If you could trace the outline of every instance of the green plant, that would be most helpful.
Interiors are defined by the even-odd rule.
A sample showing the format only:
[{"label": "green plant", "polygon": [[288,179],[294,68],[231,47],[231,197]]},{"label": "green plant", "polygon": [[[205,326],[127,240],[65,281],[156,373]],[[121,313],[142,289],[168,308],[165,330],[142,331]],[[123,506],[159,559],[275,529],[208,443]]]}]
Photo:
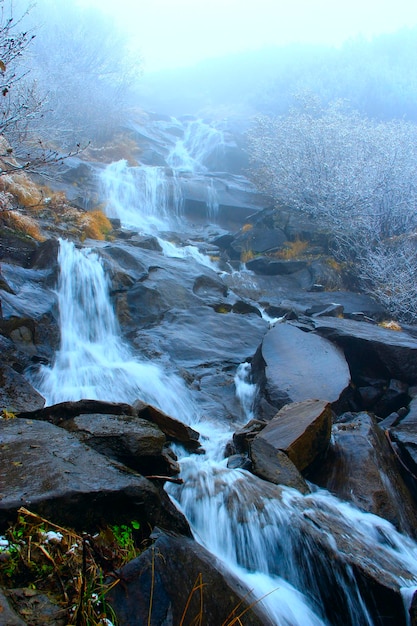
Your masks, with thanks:
[{"label": "green plant", "polygon": [[134,537],[134,531],[138,531],[140,528],[140,523],[134,519],[130,524],[115,525],[110,527],[114,537],[120,549],[125,555],[124,561],[127,562],[137,556],[138,551]]}]

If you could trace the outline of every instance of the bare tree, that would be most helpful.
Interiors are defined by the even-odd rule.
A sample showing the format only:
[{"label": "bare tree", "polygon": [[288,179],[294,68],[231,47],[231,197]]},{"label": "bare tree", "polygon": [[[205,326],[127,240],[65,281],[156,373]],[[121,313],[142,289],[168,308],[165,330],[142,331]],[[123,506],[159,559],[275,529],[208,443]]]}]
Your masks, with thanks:
[{"label": "bare tree", "polygon": [[9,0],[0,0],[0,164],[0,176],[16,172],[41,173],[46,176],[50,175],[49,165],[60,165],[65,158],[79,152],[79,144],[65,154],[48,146],[39,131],[38,123],[42,116],[45,100],[39,95],[35,83],[30,80],[30,70],[24,63],[28,56],[30,47],[35,37],[34,32],[23,28],[23,22],[29,12],[30,7],[16,18],[13,2]]},{"label": "bare tree", "polygon": [[47,101],[45,116],[49,131],[71,146],[76,136],[78,141],[102,142],[110,138],[116,127],[126,121],[129,98],[129,89],[141,74],[141,58],[130,49],[125,35],[117,29],[112,19],[96,9],[83,9],[73,3],[57,3],[43,0],[32,14],[40,25],[32,50],[33,74]]}]

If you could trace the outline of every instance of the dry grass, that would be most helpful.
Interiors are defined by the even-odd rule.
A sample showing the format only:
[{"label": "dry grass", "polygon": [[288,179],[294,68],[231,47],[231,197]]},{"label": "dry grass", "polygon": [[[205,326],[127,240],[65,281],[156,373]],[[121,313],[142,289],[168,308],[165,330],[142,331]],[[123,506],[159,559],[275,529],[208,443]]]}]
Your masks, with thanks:
[{"label": "dry grass", "polygon": [[383,321],[377,325],[381,327],[391,330],[397,331],[401,331],[402,327],[395,321],[392,320],[388,321]]},{"label": "dry grass", "polygon": [[303,255],[309,245],[307,241],[296,239],[297,240],[285,242],[283,249],[275,253],[275,256],[281,259],[286,260],[290,260],[295,259]]},{"label": "dry grass", "polygon": [[104,163],[109,163],[123,159],[127,161],[130,166],[137,166],[138,162],[136,157],[138,153],[138,146],[136,141],[128,135],[123,133],[120,133],[113,138],[112,142],[100,147],[95,147],[91,146],[87,148],[84,154],[84,158]]},{"label": "dry grass", "polygon": [[249,249],[245,249],[247,250],[242,250],[240,259],[242,263],[246,263],[251,260],[255,257],[253,250]]},{"label": "dry grass", "polygon": [[78,221],[78,224],[81,229],[81,240],[88,238],[99,240],[105,240],[112,230],[112,226],[109,220],[101,210],[98,209],[93,211],[82,214]]},{"label": "dry grass", "polygon": [[22,234],[30,237],[38,241],[44,241],[45,239],[40,230],[37,221],[33,218],[27,215],[24,215],[15,210],[8,210],[6,211],[2,211],[1,217],[4,224]]},{"label": "dry grass", "polygon": [[343,270],[343,265],[339,262],[334,259],[335,258],[330,257],[326,259],[326,263],[327,263],[329,267],[340,274]]},{"label": "dry grass", "polygon": [[115,623],[113,612],[106,603],[106,594],[119,581],[116,577],[111,584],[105,584],[104,579],[112,572],[139,554],[142,550],[134,543],[132,528],[137,528],[139,524],[132,522],[132,526],[107,527],[93,536],[78,533],[71,529],[60,526],[22,507],[18,512],[17,522],[6,531],[5,536],[9,543],[8,548],[2,548],[0,564],[0,583],[3,588],[27,587],[49,595],[66,614],[66,626],[101,626],[105,617]]},{"label": "dry grass", "polygon": [[249,223],[245,223],[241,229],[243,233],[245,233],[253,229],[253,225]]},{"label": "dry grass", "polygon": [[0,183],[3,190],[12,194],[15,198],[18,204],[23,207],[35,209],[43,206],[43,195],[40,187],[33,182],[29,177],[29,176],[23,173],[15,173],[0,177]]}]

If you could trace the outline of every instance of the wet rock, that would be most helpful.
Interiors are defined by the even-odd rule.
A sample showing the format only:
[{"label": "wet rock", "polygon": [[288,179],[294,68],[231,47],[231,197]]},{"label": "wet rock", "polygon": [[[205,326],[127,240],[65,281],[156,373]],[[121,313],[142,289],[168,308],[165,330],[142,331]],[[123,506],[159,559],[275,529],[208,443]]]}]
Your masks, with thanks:
[{"label": "wet rock", "polygon": [[250,443],[255,437],[265,426],[266,422],[257,419],[253,419],[248,422],[244,427],[237,431],[233,435],[233,443],[236,449],[240,452],[247,452],[249,449]]},{"label": "wet rock", "polygon": [[[260,452],[271,448],[285,452],[288,457],[299,471],[303,471],[315,461],[319,455],[323,454],[328,446],[330,438],[332,422],[332,413],[329,403],[321,400],[309,400],[302,402],[297,402],[284,406],[259,434],[255,437],[251,445],[251,449]],[[270,448],[261,447],[256,441],[269,444]]]},{"label": "wet rock", "polygon": [[245,315],[252,314],[256,315],[260,317],[261,317],[261,313],[258,308],[246,302],[242,301],[238,301],[232,305],[232,312]]},{"label": "wet rock", "polygon": [[[248,588],[218,562],[216,558],[193,540],[166,535],[160,535],[153,546],[125,566],[118,572],[124,584],[115,585],[105,597],[115,612],[118,625],[123,626],[148,623],[150,606],[152,607],[151,622],[153,626],[175,625],[180,623],[191,624],[200,619],[201,600],[203,604],[202,623],[209,625],[222,624],[246,611],[241,621],[248,626],[268,626],[273,623],[263,612]],[[202,583],[202,588],[196,589]]]},{"label": "wet rock", "polygon": [[200,447],[199,438],[199,433],[190,427],[176,419],[167,415],[155,407],[145,404],[138,400],[134,405],[135,412],[139,418],[149,421],[157,425],[162,432],[166,435],[168,439],[181,443],[185,447],[189,449],[194,450]]},{"label": "wet rock", "polygon": [[215,217],[216,223],[230,227],[242,225],[250,215],[266,206],[270,203],[270,199],[259,193],[251,183],[245,177],[229,174],[223,174],[219,176],[210,176],[209,180],[205,175],[191,175],[183,174],[180,179],[184,211],[185,215],[207,220],[210,201],[207,190],[210,185],[218,207]]},{"label": "wet rock", "polygon": [[140,331],[136,333],[135,342],[143,348],[150,339],[162,354],[168,354],[178,366],[187,368],[201,366],[207,367],[210,363],[232,363],[238,365],[254,354],[265,332],[267,325],[260,317],[252,315],[244,316],[233,314],[218,315],[211,307],[196,306],[187,310],[170,310],[159,325],[144,332]]},{"label": "wet rock", "polygon": [[126,277],[125,282],[128,283],[128,279],[133,282],[143,280],[147,275],[147,268],[137,257],[137,256],[130,251],[128,246],[112,244],[102,248],[98,248],[101,257],[105,260],[105,264],[109,272],[110,278],[113,282],[116,276],[120,278],[115,282],[121,282],[120,275],[125,273]]},{"label": "wet rock", "polygon": [[255,227],[242,231],[230,242],[230,246],[236,254],[231,256],[234,258],[240,258],[241,254],[250,251],[255,254],[260,254],[268,251],[269,250],[280,248],[284,244],[287,239],[286,235],[282,229],[270,229]]},{"label": "wet rock", "polygon": [[[136,283],[128,292],[126,300],[129,318],[130,322],[135,324],[136,327],[141,327],[150,324],[156,324],[170,308],[170,304],[164,297],[159,290],[149,287],[142,283]],[[123,319],[125,324],[127,319]]]},{"label": "wet rock", "polygon": [[96,400],[83,399],[78,401],[68,401],[31,411],[23,411],[18,413],[17,417],[25,419],[47,421],[55,425],[59,425],[63,422],[82,414],[88,414],[92,413],[101,414],[124,415],[135,415],[135,409],[130,405],[126,403],[119,403]]},{"label": "wet rock", "polygon": [[343,305],[337,304],[331,304],[324,307],[319,305],[316,305],[306,311],[306,315],[317,317],[325,316],[334,317],[342,317],[343,315],[344,309]]},{"label": "wet rock", "polygon": [[74,433],[81,441],[100,453],[121,463],[145,476],[156,475],[172,476],[179,473],[179,465],[163,452],[166,441],[166,437],[158,427],[148,421],[134,416],[99,414],[93,414],[77,416],[61,424],[68,431]]},{"label": "wet rock", "polygon": [[49,423],[22,419],[0,420],[0,458],[3,471],[0,477],[0,524],[4,526],[15,518],[17,510],[23,506],[59,524],[66,525],[82,530],[88,530],[104,523],[118,523],[137,518],[145,528],[157,524],[164,528],[188,534],[188,525],[184,518],[175,508],[164,491],[143,477],[129,472],[126,468],[111,461],[83,444],[72,434]]},{"label": "wet rock", "polygon": [[[16,622],[16,625],[25,624],[29,626],[66,626],[67,622],[66,616],[67,612],[66,608],[53,603],[47,595],[34,589],[26,588],[8,590],[7,594],[19,614],[23,617],[25,621]],[[6,626],[14,626],[15,622],[1,621]]]},{"label": "wet rock", "polygon": [[351,368],[353,380],[359,376],[379,377],[385,379],[398,379],[412,385],[417,382],[417,339],[407,332],[387,329],[377,325],[369,324],[347,319],[325,318],[314,319],[315,333],[327,338],[341,347]]},{"label": "wet rock", "polygon": [[0,261],[6,263],[16,263],[24,267],[30,267],[32,257],[36,250],[38,245],[35,240],[22,234],[19,234],[7,227],[4,226],[0,228]]},{"label": "wet rock", "polygon": [[31,267],[34,269],[45,270],[50,270],[56,280],[58,273],[58,263],[59,241],[56,239],[49,239],[39,244],[39,245],[31,257]]},{"label": "wet rock", "polygon": [[151,250],[159,252],[162,252],[162,249],[156,237],[149,235],[140,235],[138,234],[132,237],[131,243],[140,248]]},{"label": "wet rock", "polygon": [[0,622],[5,626],[27,626],[27,622],[23,621],[15,611],[10,602],[6,594],[0,588]]},{"label": "wet rock", "polygon": [[265,336],[253,364],[254,376],[255,381],[259,382],[267,401],[278,409],[290,402],[297,402],[310,399],[318,399],[330,402],[336,402],[344,390],[348,387],[350,380],[350,372],[342,351],[328,341],[321,338],[311,333],[306,333],[288,323],[282,323],[274,326]]},{"label": "wet rock", "polygon": [[0,295],[2,303],[3,316],[6,320],[12,317],[29,318],[37,321],[43,317],[56,311],[56,295],[51,289],[51,274],[50,270],[43,270],[27,269],[19,266],[2,263],[2,270],[3,277],[12,288],[10,292],[2,291]]},{"label": "wet rock", "polygon": [[228,289],[226,285],[219,280],[209,276],[202,275],[197,277],[194,282],[193,289],[193,293],[203,300],[207,304],[213,302],[211,301],[217,302],[219,297],[226,297]]},{"label": "wet rock", "polygon": [[270,275],[284,275],[293,274],[307,268],[307,261],[293,260],[279,260],[268,257],[257,257],[247,262],[246,265],[247,269],[259,274]]},{"label": "wet rock", "polygon": [[309,473],[309,479],[342,499],[353,502],[358,507],[388,520],[400,531],[413,536],[417,536],[417,513],[415,505],[401,475],[399,466],[387,440],[382,431],[378,426],[375,417],[366,413],[344,414],[332,428],[332,441],[325,458],[316,469]]},{"label": "wet rock", "polygon": [[409,413],[401,420],[399,424],[392,428],[389,431],[392,438],[398,445],[401,456],[405,463],[413,475],[417,477],[417,398],[414,398],[409,405]]},{"label": "wet rock", "polygon": [[23,376],[8,365],[4,365],[0,367],[0,408],[15,413],[22,411],[29,411],[41,409],[45,405],[45,400],[30,384]]},{"label": "wet rock", "polygon": [[388,386],[384,391],[382,395],[372,407],[372,411],[379,416],[383,418],[389,415],[390,413],[399,409],[408,403],[410,399],[408,395],[408,385],[404,382],[391,379]]},{"label": "wet rock", "polygon": [[306,482],[294,464],[285,453],[280,450],[270,443],[266,437],[256,436],[250,444],[250,456],[252,463],[251,471],[259,477],[272,483],[279,485],[284,485],[296,489],[302,493],[309,493],[310,490]]},{"label": "wet rock", "polygon": [[252,463],[250,459],[246,455],[242,454],[233,454],[228,457],[227,466],[230,469],[243,469],[251,472],[252,467]]}]

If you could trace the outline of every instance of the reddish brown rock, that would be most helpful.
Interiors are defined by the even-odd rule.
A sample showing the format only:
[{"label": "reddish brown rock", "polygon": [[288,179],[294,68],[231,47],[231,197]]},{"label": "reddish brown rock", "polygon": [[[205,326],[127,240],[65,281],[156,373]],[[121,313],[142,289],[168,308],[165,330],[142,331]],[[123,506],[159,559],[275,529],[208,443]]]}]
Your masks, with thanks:
[{"label": "reddish brown rock", "polygon": [[260,438],[268,442],[273,448],[285,452],[298,470],[302,471],[314,462],[318,456],[326,450],[330,439],[332,423],[332,412],[329,403],[321,400],[309,400],[302,402],[293,403],[283,407],[255,439]]}]

